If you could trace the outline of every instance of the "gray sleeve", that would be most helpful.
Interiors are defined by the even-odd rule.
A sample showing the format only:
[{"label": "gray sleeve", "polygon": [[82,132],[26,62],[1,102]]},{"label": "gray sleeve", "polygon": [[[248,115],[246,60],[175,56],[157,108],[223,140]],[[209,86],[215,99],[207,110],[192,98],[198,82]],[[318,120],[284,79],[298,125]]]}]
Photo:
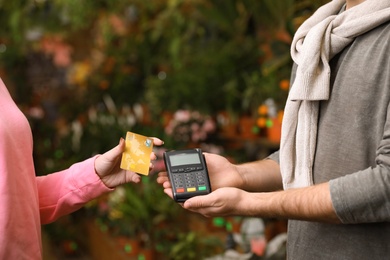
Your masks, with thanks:
[{"label": "gray sleeve", "polygon": [[330,181],[330,190],[333,206],[338,216],[342,222],[347,224],[379,222],[386,222],[390,221],[390,105],[387,108],[387,116],[384,128],[383,136],[379,143],[378,147],[376,151],[375,165],[364,170],[353,173]]},{"label": "gray sleeve", "polygon": [[390,221],[390,175],[389,168],[380,165],[373,169],[369,168],[365,170],[339,178],[330,181],[330,190],[332,202],[337,215],[344,224],[368,223],[373,222],[385,222]]},{"label": "gray sleeve", "polygon": [[266,158],[266,159],[270,159],[273,160],[279,164],[279,150],[271,154],[267,157]]},{"label": "gray sleeve", "polygon": [[[390,100],[390,80],[389,37],[389,32],[390,24],[387,23],[377,29],[381,31],[366,34],[365,38],[361,37],[360,45],[372,40],[373,43],[370,49],[375,49],[374,58],[368,59],[364,65],[366,73],[361,86],[367,86],[366,91],[376,92],[371,95],[369,92],[361,93],[361,99],[360,107],[367,105],[366,109],[372,111],[366,114],[371,117],[371,120],[364,118],[362,114],[355,118],[370,122],[366,129],[361,130],[360,134],[360,138],[371,141],[375,146],[373,162],[359,171],[356,170],[352,173],[343,177],[335,178],[329,182],[332,202],[336,213],[342,222],[348,224],[382,222],[390,222],[390,108],[389,104]],[[351,153],[356,153],[361,152],[352,150]],[[378,97],[375,99],[369,98],[374,96]],[[362,162],[354,162],[359,165]],[[362,153],[368,154],[366,150]],[[367,146],[367,150],[372,148]],[[363,160],[368,158],[361,157]],[[372,110],[375,106],[376,110]],[[347,157],[344,161],[348,161]]]}]

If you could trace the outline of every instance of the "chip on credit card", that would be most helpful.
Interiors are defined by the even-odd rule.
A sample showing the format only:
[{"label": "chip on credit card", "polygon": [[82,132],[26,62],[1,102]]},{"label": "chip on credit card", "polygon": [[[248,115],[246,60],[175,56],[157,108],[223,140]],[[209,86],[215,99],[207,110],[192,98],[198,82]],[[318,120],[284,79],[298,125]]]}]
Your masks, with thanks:
[{"label": "chip on credit card", "polygon": [[147,175],[149,174],[150,156],[153,150],[153,139],[142,135],[130,132],[127,132],[125,140],[125,149],[122,155],[122,158],[120,168],[126,170],[133,171],[140,174]]}]

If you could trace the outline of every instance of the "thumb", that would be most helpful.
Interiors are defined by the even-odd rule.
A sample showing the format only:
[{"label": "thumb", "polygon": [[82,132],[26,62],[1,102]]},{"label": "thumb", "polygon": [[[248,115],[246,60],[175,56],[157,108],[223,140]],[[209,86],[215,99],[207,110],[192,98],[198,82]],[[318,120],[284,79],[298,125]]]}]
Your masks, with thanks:
[{"label": "thumb", "polygon": [[185,201],[185,202],[183,206],[186,209],[194,209],[206,207],[206,204],[204,200],[202,199],[206,196],[197,196],[192,198]]},{"label": "thumb", "polygon": [[105,153],[104,152],[104,156],[108,161],[112,161],[114,160],[123,153],[123,152],[125,148],[125,143],[123,138],[120,138],[119,144],[110,150]]}]

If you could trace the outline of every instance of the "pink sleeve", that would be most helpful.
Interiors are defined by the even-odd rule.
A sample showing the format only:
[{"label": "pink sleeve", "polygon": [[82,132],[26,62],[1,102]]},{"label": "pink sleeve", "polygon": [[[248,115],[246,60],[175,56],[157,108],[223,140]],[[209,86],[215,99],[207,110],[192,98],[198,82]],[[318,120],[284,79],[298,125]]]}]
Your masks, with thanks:
[{"label": "pink sleeve", "polygon": [[46,224],[54,221],[62,216],[73,212],[81,208],[84,204],[97,197],[112,190],[104,185],[103,183],[95,172],[94,165],[95,157],[82,161],[71,166],[69,169],[43,176],[36,177],[37,182],[39,201],[40,216],[42,224]]}]

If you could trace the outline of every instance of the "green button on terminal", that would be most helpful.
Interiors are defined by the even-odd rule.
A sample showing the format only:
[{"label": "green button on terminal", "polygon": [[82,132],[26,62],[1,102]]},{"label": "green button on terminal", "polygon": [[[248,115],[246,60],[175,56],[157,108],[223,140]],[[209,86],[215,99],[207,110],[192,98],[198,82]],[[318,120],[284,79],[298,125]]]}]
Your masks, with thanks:
[{"label": "green button on terminal", "polygon": [[198,189],[199,191],[203,191],[206,190],[206,186],[199,186]]}]

